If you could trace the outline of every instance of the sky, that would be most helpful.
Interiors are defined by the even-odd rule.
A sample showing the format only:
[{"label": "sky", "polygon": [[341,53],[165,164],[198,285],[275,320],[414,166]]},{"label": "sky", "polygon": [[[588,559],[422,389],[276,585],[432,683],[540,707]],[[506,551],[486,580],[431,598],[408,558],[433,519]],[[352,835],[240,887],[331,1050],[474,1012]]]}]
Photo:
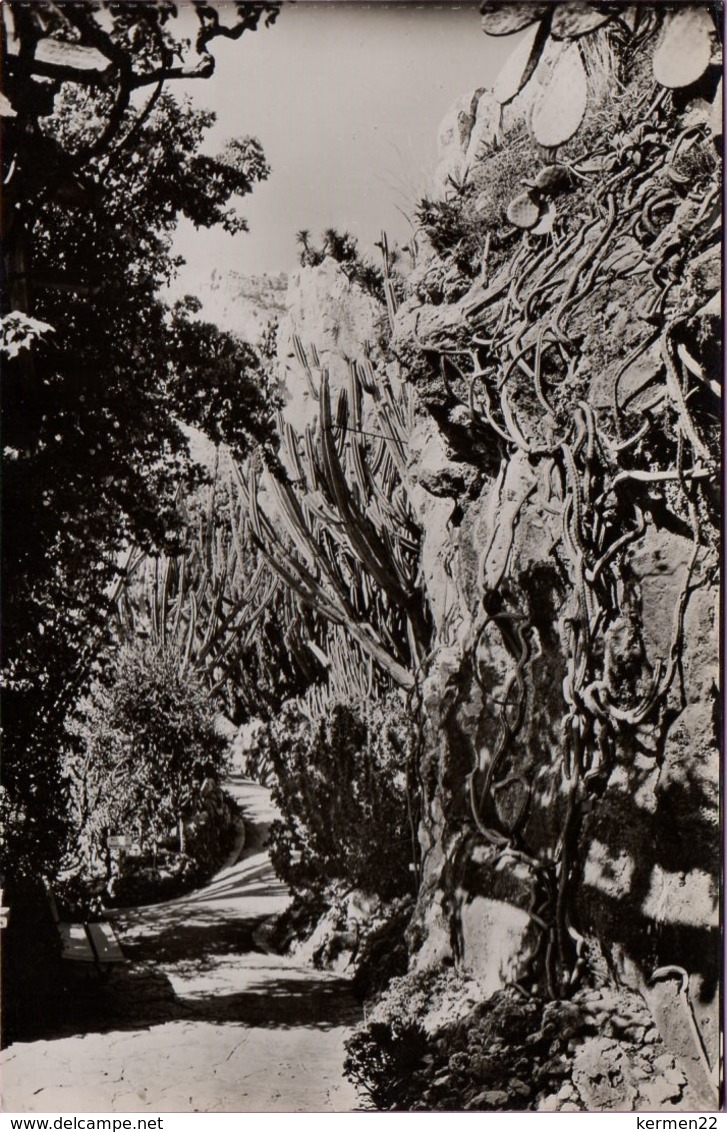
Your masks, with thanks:
[{"label": "sky", "polygon": [[254,274],[287,271],[296,265],[295,232],[308,228],[315,242],[326,226],[347,230],[359,238],[362,249],[371,249],[384,228],[390,240],[405,242],[411,235],[410,221],[417,198],[427,192],[436,162],[438,125],[456,98],[478,87],[490,86],[511,44],[483,36],[477,5],[428,3],[397,4],[372,0],[368,4],[306,1],[286,4],[275,25],[245,34],[236,42],[217,40],[212,45],[217,67],[211,79],[187,83],[184,88],[196,105],[215,110],[219,118],[210,141],[214,149],[231,136],[258,136],[273,171],[241,204],[251,231],[230,238],[221,232],[196,231],[184,221],[175,248],[189,261],[180,283],[184,290],[193,290],[194,279],[216,268]]}]

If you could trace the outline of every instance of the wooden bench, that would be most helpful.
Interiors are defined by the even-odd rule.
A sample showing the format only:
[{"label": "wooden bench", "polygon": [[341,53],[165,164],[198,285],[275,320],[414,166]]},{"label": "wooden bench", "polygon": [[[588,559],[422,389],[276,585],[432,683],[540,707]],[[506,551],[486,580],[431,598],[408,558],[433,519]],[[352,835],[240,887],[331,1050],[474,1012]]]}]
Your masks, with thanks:
[{"label": "wooden bench", "polygon": [[61,920],[53,891],[49,881],[44,879],[44,884],[51,914],[60,938],[62,960],[86,966],[89,970],[94,969],[105,975],[114,965],[127,962],[111,924],[104,922],[69,923]]}]

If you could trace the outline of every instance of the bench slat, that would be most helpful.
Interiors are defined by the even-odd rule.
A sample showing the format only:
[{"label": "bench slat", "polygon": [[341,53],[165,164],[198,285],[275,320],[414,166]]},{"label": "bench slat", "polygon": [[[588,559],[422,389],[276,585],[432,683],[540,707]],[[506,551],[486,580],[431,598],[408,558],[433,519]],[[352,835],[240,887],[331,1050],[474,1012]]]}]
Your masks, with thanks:
[{"label": "bench slat", "polygon": [[94,964],[96,960],[93,950],[88,941],[83,924],[73,924],[60,922],[57,926],[62,946],[62,958],[74,961]]},{"label": "bench slat", "polygon": [[116,938],[111,924],[102,922],[86,923],[86,932],[98,959],[99,963],[110,963],[127,962]]}]

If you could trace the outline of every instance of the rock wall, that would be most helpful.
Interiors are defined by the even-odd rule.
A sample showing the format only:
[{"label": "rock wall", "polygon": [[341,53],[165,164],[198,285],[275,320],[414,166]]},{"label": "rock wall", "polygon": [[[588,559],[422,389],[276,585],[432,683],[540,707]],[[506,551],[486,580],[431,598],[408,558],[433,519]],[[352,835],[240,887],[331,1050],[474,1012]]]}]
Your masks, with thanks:
[{"label": "rock wall", "polygon": [[[564,187],[535,202],[540,214],[558,212],[558,226],[510,240],[493,231],[500,258],[454,302],[441,300],[441,279],[452,266],[432,251],[416,274],[417,295],[400,309],[394,347],[401,357],[425,357],[415,375],[421,415],[411,450],[412,497],[425,534],[423,566],[438,632],[424,682],[422,885],[410,938],[416,966],[454,956],[494,990],[514,982],[566,996],[585,971],[642,993],[672,1053],[689,1065],[700,1106],[711,1105],[719,1053],[719,541],[719,190],[720,98],[717,67],[688,89],[656,99],[659,108],[636,127],[608,124],[609,153],[592,141],[557,164],[531,139],[522,163],[537,162],[521,191],[559,171]],[[515,138],[543,91],[528,90],[502,110],[492,92],[479,90],[457,102],[440,129],[439,183],[450,201],[487,197],[488,144]],[[684,137],[700,149],[700,184],[687,186],[680,162]],[[474,182],[471,198],[455,188],[465,172]],[[545,60],[552,73],[559,48]]]},{"label": "rock wall", "polygon": [[383,316],[380,303],[349,280],[332,258],[326,258],[320,265],[302,267],[290,273],[286,301],[286,312],[280,321],[277,334],[278,379],[284,404],[283,416],[300,430],[317,419],[315,378],[311,384],[296,351],[294,341],[298,339],[309,361],[318,373],[324,368],[328,373],[334,395],[348,383],[348,360],[362,360],[381,335]]},{"label": "rock wall", "polygon": [[198,281],[195,293],[202,305],[201,315],[221,328],[238,334],[246,341],[255,344],[261,340],[269,324],[284,314],[287,288],[287,276],[283,273],[268,275],[247,275],[234,271],[224,271],[214,268],[209,276]]},{"label": "rock wall", "polygon": [[[720,727],[719,704],[721,285],[720,207],[721,52],[708,9],[645,17],[624,7],[619,33],[602,25],[612,17],[586,5],[565,5],[529,34],[538,67],[521,52],[492,91],[480,89],[460,99],[441,126],[438,180],[443,196],[389,342],[376,361],[395,369],[415,401],[404,484],[421,531],[420,579],[434,627],[431,649],[417,677],[421,697],[420,890],[409,939],[414,969],[453,959],[474,973],[487,994],[511,984],[557,999],[591,993],[597,1017],[610,1014],[602,995],[636,994],[632,1023],[611,1020],[577,1052],[580,1101],[593,1107],[714,1106],[719,1030]],[[287,419],[299,428],[316,420],[315,399],[295,345],[296,335],[341,389],[351,358],[362,360],[381,336],[382,310],[328,262],[294,273],[278,340]],[[654,1090],[642,1085],[656,1064],[634,1049],[653,1028],[666,1048]],[[556,144],[543,105],[568,119],[582,83],[583,106],[575,126]],[[686,78],[676,46],[685,35],[702,61]],[[597,1062],[622,1083],[610,1093],[598,1084]],[[574,1096],[566,1090],[554,1107],[568,1107]]]}]

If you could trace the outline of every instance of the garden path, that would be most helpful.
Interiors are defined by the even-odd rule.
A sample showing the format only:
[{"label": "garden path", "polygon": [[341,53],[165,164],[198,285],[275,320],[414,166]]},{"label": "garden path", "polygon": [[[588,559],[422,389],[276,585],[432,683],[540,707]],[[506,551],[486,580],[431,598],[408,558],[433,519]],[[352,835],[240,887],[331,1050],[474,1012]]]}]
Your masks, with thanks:
[{"label": "garden path", "polygon": [[361,1106],[354,1088],[342,1077],[343,1041],[362,1013],[345,979],[298,964],[293,959],[266,953],[257,932],[267,917],[284,909],[290,896],[275,875],[264,847],[267,828],[274,815],[267,790],[239,778],[229,784],[243,808],[246,827],[245,847],[201,890],[162,904],[114,912],[114,922],[130,964],[115,970],[106,982],[89,981],[79,987],[74,1014],[61,1034],[11,1045],[3,1056],[3,1107],[9,1112],[288,1112],[351,1111]]}]

